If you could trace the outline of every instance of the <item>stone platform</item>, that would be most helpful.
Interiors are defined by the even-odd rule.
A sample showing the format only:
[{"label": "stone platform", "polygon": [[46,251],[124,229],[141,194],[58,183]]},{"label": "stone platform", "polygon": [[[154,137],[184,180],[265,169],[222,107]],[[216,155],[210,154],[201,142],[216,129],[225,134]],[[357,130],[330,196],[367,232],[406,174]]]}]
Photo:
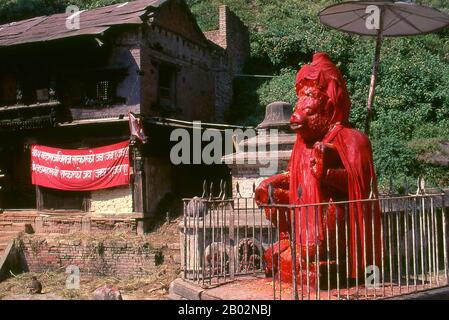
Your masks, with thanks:
[{"label": "stone platform", "polygon": [[12,230],[15,231],[19,229],[28,233],[47,233],[64,234],[80,232],[87,233],[99,233],[120,232],[134,234],[143,234],[144,230],[144,221],[142,213],[114,214],[94,214],[90,213],[58,211],[54,212],[26,210],[8,210],[0,214],[0,233]]},{"label": "stone platform", "polygon": [[[257,276],[246,276],[237,278],[233,281],[224,282],[214,286],[202,287],[200,283],[196,283],[182,279],[177,279],[173,281],[170,287],[170,299],[175,300],[293,300],[294,297],[292,285],[285,283],[273,282],[273,278],[267,278],[263,275]],[[430,288],[420,285],[416,286],[410,285],[407,290],[404,284],[401,288],[396,284],[392,284],[386,283],[384,288],[372,289],[366,289],[361,285],[358,290],[354,287],[337,289],[316,291],[312,289],[308,292],[304,287],[301,296],[301,291],[298,287],[298,292],[299,300],[373,300],[378,299],[409,300],[428,299],[449,300],[449,286],[445,286],[437,288]]]}]

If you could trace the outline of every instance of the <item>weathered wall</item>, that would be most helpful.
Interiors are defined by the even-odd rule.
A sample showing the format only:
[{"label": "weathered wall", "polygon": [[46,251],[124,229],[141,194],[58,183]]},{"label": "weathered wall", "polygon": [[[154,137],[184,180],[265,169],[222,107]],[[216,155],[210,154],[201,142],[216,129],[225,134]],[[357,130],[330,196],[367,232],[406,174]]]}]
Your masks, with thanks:
[{"label": "weathered wall", "polygon": [[221,5],[219,8],[219,29],[205,32],[205,36],[211,41],[226,50],[228,56],[230,69],[231,73],[234,74],[242,72],[246,60],[250,54],[250,48],[249,33],[248,29],[236,15],[225,5]]},{"label": "weathered wall", "polygon": [[76,237],[24,236],[22,240],[25,267],[31,272],[59,271],[70,265],[74,265],[80,268],[80,275],[98,275],[133,276],[146,275],[152,272],[155,266],[161,262],[161,255],[159,251],[152,249],[150,244],[146,240],[139,237],[132,237],[128,236],[127,239],[110,237],[104,239],[94,236],[86,238]]},{"label": "weathered wall", "polygon": [[146,186],[147,212],[151,217],[155,214],[158,205],[165,195],[173,190],[173,177],[172,166],[168,158],[145,158],[145,175]]},{"label": "weathered wall", "polygon": [[137,28],[132,30],[119,33],[116,37],[113,38],[112,44],[113,48],[109,59],[108,64],[112,66],[125,66],[127,75],[118,85],[117,90],[117,96],[126,98],[126,105],[135,105],[140,103],[140,79],[139,72],[141,64],[140,49],[141,28]]},{"label": "weathered wall", "polygon": [[91,191],[91,197],[90,212],[95,213],[102,214],[133,213],[132,192],[130,186],[122,186],[124,187],[119,187],[95,191]]},{"label": "weathered wall", "polygon": [[219,18],[220,34],[222,39],[225,39],[225,48],[228,54],[230,67],[233,74],[240,73],[243,69],[246,60],[250,54],[250,46],[248,29],[234,13],[230,11],[227,6],[222,5],[219,9]]},{"label": "weathered wall", "polygon": [[245,62],[250,54],[250,45],[248,28],[244,25],[238,17],[224,5],[219,7],[219,29],[205,32],[205,37],[226,51],[221,59],[216,61],[216,76],[215,91],[216,99],[215,108],[216,120],[220,122],[224,121],[228,108],[232,102],[233,94],[233,79],[236,74],[242,73]]},{"label": "weathered wall", "polygon": [[[150,27],[144,27],[141,56],[143,76],[141,80],[142,86],[142,106],[144,114],[152,116],[162,115],[185,120],[195,120],[212,121],[214,117],[215,94],[214,79],[214,73],[212,65],[211,49],[197,44],[189,40],[181,33],[176,33],[163,28],[158,25],[154,24]],[[176,110],[169,112],[158,107],[158,69],[161,64],[173,66],[177,71],[176,76]],[[177,27],[182,31],[183,25],[181,24]]]},{"label": "weathered wall", "polygon": [[37,216],[31,225],[35,232],[41,234],[61,234],[86,233],[86,234],[93,233],[98,234],[116,232],[124,233],[132,235],[141,234],[142,232],[139,228],[139,223],[138,219],[142,218],[141,214],[106,215],[100,216],[91,215],[79,215],[65,217],[63,216]]}]

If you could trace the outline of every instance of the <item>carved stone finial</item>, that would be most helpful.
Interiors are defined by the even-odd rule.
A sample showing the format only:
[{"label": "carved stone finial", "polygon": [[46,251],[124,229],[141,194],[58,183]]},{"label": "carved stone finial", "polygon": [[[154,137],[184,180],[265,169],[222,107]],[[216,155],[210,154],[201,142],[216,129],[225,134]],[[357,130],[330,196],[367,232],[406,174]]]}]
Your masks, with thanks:
[{"label": "carved stone finial", "polygon": [[277,129],[283,131],[291,131],[289,125],[290,118],[292,113],[292,107],[288,102],[277,101],[279,102],[274,102],[270,104],[266,107],[266,113],[263,122],[258,125],[256,129]]}]

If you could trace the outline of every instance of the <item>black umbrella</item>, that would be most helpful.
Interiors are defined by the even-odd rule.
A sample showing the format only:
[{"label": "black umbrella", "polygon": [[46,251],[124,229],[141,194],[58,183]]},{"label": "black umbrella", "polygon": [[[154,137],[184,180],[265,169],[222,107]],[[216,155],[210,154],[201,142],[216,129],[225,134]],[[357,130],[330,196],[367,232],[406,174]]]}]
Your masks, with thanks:
[{"label": "black umbrella", "polygon": [[368,112],[365,132],[369,135],[370,124],[372,113],[378,69],[380,61],[380,53],[383,37],[389,37],[419,35],[436,32],[441,30],[449,25],[449,15],[433,8],[408,2],[397,2],[385,0],[375,1],[353,1],[345,2],[329,6],[320,12],[319,17],[321,23],[337,30],[360,35],[376,37],[376,47],[368,100],[367,111]]}]

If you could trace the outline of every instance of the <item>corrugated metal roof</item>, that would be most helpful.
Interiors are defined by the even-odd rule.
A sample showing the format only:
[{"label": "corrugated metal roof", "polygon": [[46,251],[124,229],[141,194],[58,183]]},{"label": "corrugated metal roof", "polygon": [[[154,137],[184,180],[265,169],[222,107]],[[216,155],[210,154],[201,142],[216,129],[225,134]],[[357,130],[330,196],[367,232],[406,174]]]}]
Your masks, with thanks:
[{"label": "corrugated metal roof", "polygon": [[118,4],[80,12],[80,29],[75,30],[71,30],[66,27],[66,22],[69,15],[64,13],[47,16],[38,17],[26,20],[0,25],[0,47],[11,46],[21,44],[47,41],[83,35],[94,35],[99,34],[107,30],[114,25],[135,24],[142,24],[141,18],[146,12],[149,7],[157,7],[168,0],[138,0],[129,2],[125,4]]}]

